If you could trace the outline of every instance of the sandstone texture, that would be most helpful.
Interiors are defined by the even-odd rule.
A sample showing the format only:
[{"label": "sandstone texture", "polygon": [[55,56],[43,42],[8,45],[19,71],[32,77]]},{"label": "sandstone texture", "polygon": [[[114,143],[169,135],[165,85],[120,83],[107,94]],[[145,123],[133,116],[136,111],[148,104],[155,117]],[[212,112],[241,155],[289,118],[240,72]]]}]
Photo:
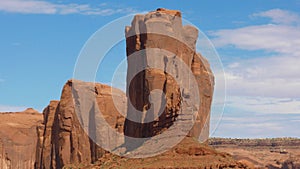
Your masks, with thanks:
[{"label": "sandstone texture", "polygon": [[[174,10],[161,9],[142,15],[136,15],[132,21],[131,26],[126,27],[126,39],[128,67],[127,76],[128,115],[125,124],[124,134],[128,136],[138,138],[145,138],[154,136],[160,134],[174,124],[174,123],[182,113],[196,111],[195,117],[193,114],[186,114],[187,118],[193,119],[187,123],[195,124],[191,127],[189,135],[197,138],[201,137],[203,141],[208,138],[209,132],[209,118],[214,86],[214,77],[207,61],[201,54],[197,53],[195,47],[198,36],[198,31],[195,27],[182,25],[181,12]],[[162,94],[155,97],[151,96],[151,91],[162,91]],[[198,95],[198,101],[193,104],[189,103],[189,99],[195,99]],[[161,114],[156,113],[162,108],[163,109]],[[135,116],[135,120],[131,120],[130,116]],[[191,82],[195,78],[196,84]],[[131,115],[137,111],[138,113]],[[143,115],[135,115],[139,113]]]},{"label": "sandstone texture", "polygon": [[22,112],[12,112],[0,113],[0,168],[3,169],[16,169],[14,168],[30,169],[34,167],[36,153],[35,148],[36,150],[37,137],[37,133],[36,129],[38,125],[42,123],[42,119],[43,119],[42,115],[35,110],[30,108]]},{"label": "sandstone texture", "polygon": [[86,168],[100,169],[101,168],[113,169],[116,168],[125,169],[129,168],[134,169],[171,169],[207,169],[207,168],[211,169],[244,168],[252,168],[246,164],[242,162],[238,162],[232,158],[229,154],[225,153],[221,153],[208,146],[204,144],[199,144],[199,142],[191,137],[186,137],[177,145],[168,151],[164,153],[157,156],[147,158],[139,159],[141,158],[133,159],[129,159],[110,154],[107,154],[98,161],[97,164],[86,166]]},{"label": "sandstone texture", "polygon": [[[126,40],[128,61],[127,82],[127,96],[121,91],[105,85],[84,82],[76,80],[70,80],[65,84],[59,101],[53,101],[43,110],[43,122],[36,126],[35,168],[47,169],[54,168],[61,168],[69,165],[78,167],[103,161],[110,153],[99,147],[100,143],[102,147],[113,149],[124,154],[148,156],[154,155],[147,149],[150,147],[159,153],[160,145],[178,141],[187,135],[207,139],[209,132],[209,117],[214,85],[214,77],[206,59],[198,54],[195,47],[198,35],[198,30],[191,26],[183,26],[180,11],[159,9],[144,15],[135,15],[131,27],[126,27]],[[205,156],[214,150],[194,145],[186,149],[173,149],[165,154],[185,157],[196,156]],[[168,134],[151,140],[144,140],[135,144],[129,142],[123,135],[135,138],[146,138],[162,134],[163,132]],[[185,141],[178,146],[187,146],[189,141]],[[170,133],[164,132],[174,126]],[[181,121],[181,125],[175,125],[176,121]],[[221,154],[218,160],[224,158]],[[185,140],[192,140],[191,136]],[[177,135],[183,137],[178,139]]]},{"label": "sandstone texture", "polygon": [[[39,127],[39,140],[37,145],[36,168],[61,168],[68,164],[89,164],[95,161],[105,153],[104,149],[99,148],[93,140],[91,140],[98,136],[96,132],[102,132],[97,127],[97,125],[102,125],[96,121],[97,117],[96,111],[91,106],[89,111],[76,112],[75,110],[80,108],[76,107],[74,103],[83,104],[82,102],[78,103],[79,97],[78,92],[86,92],[87,95],[92,95],[95,101],[88,102],[85,104],[96,103],[108,124],[117,131],[122,131],[123,129],[122,115],[120,115],[114,106],[112,98],[112,88],[106,85],[90,83],[72,80],[70,80],[64,85],[60,101],[51,101],[49,105],[45,108],[43,113],[44,117],[44,127]],[[113,89],[114,93],[119,101],[117,104],[126,106],[125,94],[119,90]],[[86,121],[87,119],[88,123],[84,123],[81,121]],[[87,97],[86,99],[92,99]]]}]

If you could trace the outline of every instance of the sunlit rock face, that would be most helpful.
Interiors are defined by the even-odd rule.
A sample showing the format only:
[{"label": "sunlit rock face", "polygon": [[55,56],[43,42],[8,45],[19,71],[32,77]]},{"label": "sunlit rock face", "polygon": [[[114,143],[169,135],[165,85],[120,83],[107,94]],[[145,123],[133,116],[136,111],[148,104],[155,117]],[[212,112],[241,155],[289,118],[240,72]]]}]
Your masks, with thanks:
[{"label": "sunlit rock face", "polygon": [[[44,110],[44,121],[42,125],[38,126],[35,168],[61,168],[69,164],[88,164],[93,163],[108,153],[101,146],[111,147],[123,153],[130,152],[124,135],[136,138],[144,138],[158,135],[168,130],[178,121],[183,122],[173,131],[184,130],[189,136],[207,138],[209,133],[209,120],[214,84],[214,77],[205,58],[196,52],[196,43],[198,35],[198,30],[191,26],[182,26],[181,12],[171,10],[159,9],[144,15],[135,15],[131,27],[126,27],[126,38],[128,66],[127,75],[127,88],[126,93],[103,84],[83,82],[76,80],[70,80],[64,85],[61,96],[60,101],[52,101]],[[143,147],[160,146],[151,142],[138,142],[149,146]],[[142,149],[134,152],[147,152]],[[139,149],[138,144],[132,147]],[[165,140],[166,145],[170,139]],[[105,122],[110,126],[104,126]]]},{"label": "sunlit rock face", "polygon": [[42,114],[31,108],[29,108],[22,112],[12,112],[0,113],[0,169],[7,169],[22,168],[27,169],[34,168],[35,159],[36,153],[36,149],[35,151],[37,140],[37,129],[36,131],[37,126],[42,125],[42,118],[43,120]]},{"label": "sunlit rock face", "polygon": [[[121,108],[126,109],[126,98],[125,93],[109,86],[98,83],[90,83],[77,80],[69,80],[64,86],[62,92],[60,101],[51,101],[49,105],[43,110],[44,118],[44,123],[38,131],[38,137],[36,161],[35,167],[43,169],[61,168],[66,165],[71,164],[86,165],[94,162],[104,155],[107,152],[99,146],[99,142],[103,139],[113,138],[114,132],[123,132],[124,117],[120,114],[115,105],[121,106]],[[113,132],[108,132],[100,120],[99,122],[100,110],[105,120],[113,130]],[[116,140],[115,142],[122,143],[122,140]],[[115,144],[113,140],[111,140],[111,144]]]},{"label": "sunlit rock face", "polygon": [[[208,138],[209,132],[209,121],[214,85],[214,77],[207,60],[196,51],[196,43],[198,36],[198,31],[195,27],[187,25],[183,26],[180,12],[175,10],[158,9],[143,15],[136,15],[132,21],[131,26],[125,27],[126,39],[128,67],[127,76],[127,86],[128,108],[124,131],[125,135],[137,138],[144,138],[154,136],[163,132],[172,126],[176,120],[187,120],[180,118],[176,118],[181,114],[187,111],[197,111],[196,115],[185,117],[192,119],[193,126],[191,127],[188,135],[199,138],[200,136],[204,140]],[[191,104],[190,99],[198,97],[198,102]],[[192,85],[193,78],[197,83]]]}]

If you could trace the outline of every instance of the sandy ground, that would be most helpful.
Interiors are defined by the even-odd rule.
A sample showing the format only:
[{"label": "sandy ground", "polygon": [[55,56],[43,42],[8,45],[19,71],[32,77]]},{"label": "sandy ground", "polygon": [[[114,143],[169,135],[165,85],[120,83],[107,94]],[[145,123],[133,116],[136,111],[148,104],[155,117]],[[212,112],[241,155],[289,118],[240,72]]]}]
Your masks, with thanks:
[{"label": "sandy ground", "polygon": [[226,145],[217,145],[219,146],[214,146],[215,149],[219,151],[224,152],[231,154],[234,158],[235,159],[241,161],[246,161],[252,163],[255,167],[260,168],[272,168],[272,167],[276,168],[281,168],[283,162],[284,163],[286,160],[291,159],[300,159],[300,146],[248,146]]}]

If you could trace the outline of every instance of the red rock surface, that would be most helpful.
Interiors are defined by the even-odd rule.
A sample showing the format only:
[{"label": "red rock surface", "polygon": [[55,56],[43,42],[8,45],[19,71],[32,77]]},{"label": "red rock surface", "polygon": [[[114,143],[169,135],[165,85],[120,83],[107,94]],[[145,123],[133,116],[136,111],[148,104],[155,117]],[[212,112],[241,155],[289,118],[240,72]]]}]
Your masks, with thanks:
[{"label": "red rock surface", "polygon": [[[171,126],[174,122],[182,109],[191,109],[195,106],[199,106],[197,116],[193,127],[189,135],[197,138],[201,135],[203,140],[208,139],[209,129],[209,120],[214,84],[214,78],[207,60],[201,54],[197,54],[195,47],[198,36],[198,31],[195,27],[182,25],[181,12],[174,10],[166,10],[161,8],[156,11],[150,12],[144,15],[136,15],[133,20],[131,26],[126,27],[126,39],[128,63],[127,82],[127,95],[133,107],[128,106],[128,116],[135,109],[142,112],[150,109],[152,105],[149,96],[151,92],[156,89],[163,91],[166,98],[166,106],[162,114],[151,122],[142,124],[131,120],[126,120],[124,133],[128,136],[135,137],[150,137],[159,134]],[[196,94],[192,92],[198,90],[200,101],[195,105],[191,105],[183,103],[183,98],[187,100]],[[198,89],[193,91],[194,86],[189,88],[180,88],[180,86],[189,85],[190,80],[193,76],[196,80]],[[184,68],[186,66],[193,73],[191,78]],[[157,65],[162,69],[148,68],[149,65]],[[142,67],[146,67],[145,70],[141,71],[136,75],[129,75],[136,73]],[[145,116],[141,115],[140,121],[144,120]],[[136,59],[129,60],[133,55]],[[149,50],[154,48],[159,50],[157,51]],[[163,49],[170,53],[161,52]],[[172,75],[166,70],[173,71]],[[155,112],[150,112],[150,114],[155,114]]]},{"label": "red rock surface", "polygon": [[51,101],[49,105],[45,108],[43,112],[44,120],[43,125],[38,126],[38,139],[37,146],[36,167],[45,168],[49,168],[53,166],[56,166],[55,160],[51,160],[56,158],[55,155],[57,154],[53,153],[52,153],[55,147],[54,146],[53,138],[52,138],[54,134],[53,130],[53,126],[55,118],[56,112],[59,102],[60,101]]},{"label": "red rock surface", "polygon": [[37,133],[36,129],[37,125],[42,124],[42,114],[33,109],[30,108],[22,112],[12,112],[0,113],[0,169],[13,169],[17,168],[30,169],[34,167],[36,153],[35,149],[37,140]]},{"label": "red rock surface", "polygon": [[[79,96],[77,92],[86,92],[87,95],[93,95],[106,121],[117,131],[123,131],[123,122],[122,117],[114,106],[112,98],[112,88],[106,85],[90,83],[79,81],[69,80],[65,85],[63,89],[60,101],[51,101],[48,107],[46,107],[43,113],[44,115],[44,129],[39,132],[40,139],[37,145],[37,151],[36,168],[61,168],[67,164],[88,164],[93,162],[103,155],[105,151],[97,146],[88,136],[87,132],[92,138],[97,136],[97,133],[90,133],[93,132],[102,132],[96,129],[97,125],[102,125],[95,122],[97,114],[93,111],[77,113],[75,110],[76,107],[74,103],[79,100]],[[126,106],[125,94],[119,90],[113,89],[116,95],[117,99],[122,100],[116,104]],[[83,121],[87,119],[88,122],[85,130],[79,120]],[[73,88],[75,83],[78,88]]]},{"label": "red rock surface", "polygon": [[[157,156],[142,159],[138,158],[133,159],[129,159],[110,154],[107,154],[102,158],[94,165],[85,166],[84,168],[100,169],[103,168],[109,169],[120,168],[124,169],[128,168],[135,169],[167,169],[165,168],[172,169],[208,169],[206,168],[213,169],[242,168],[246,169],[251,167],[244,163],[238,162],[233,159],[229,154],[225,153],[221,153],[208,146],[204,144],[199,144],[199,142],[191,137],[186,137],[181,143],[174,147],[170,150],[164,153]],[[78,166],[70,166],[75,168]]]},{"label": "red rock surface", "polygon": [[[154,56],[163,54],[155,51],[146,52],[133,60],[128,60],[128,65],[127,80],[128,88],[127,95],[134,108],[142,112],[149,110],[155,101],[160,102],[161,97],[165,97],[166,104],[161,115],[157,115],[155,111],[145,115],[138,115],[140,121],[144,121],[146,116],[153,116],[151,122],[144,124],[127,120],[124,123],[124,119],[119,113],[115,106],[120,104],[122,108],[126,108],[126,97],[120,90],[114,94],[119,98],[117,103],[113,103],[111,87],[99,84],[88,83],[77,81],[68,81],[64,87],[61,98],[59,103],[52,103],[44,110],[45,120],[45,125],[44,132],[40,134],[42,140],[38,146],[37,165],[41,168],[59,168],[67,164],[78,165],[87,164],[95,161],[99,158],[106,154],[104,150],[98,147],[92,140],[101,142],[109,138],[113,138],[113,134],[102,127],[103,123],[97,122],[100,118],[97,108],[102,112],[106,121],[119,132],[124,132],[125,135],[138,138],[143,137],[148,137],[160,134],[173,125],[182,111],[192,109],[196,110],[196,115],[193,127],[190,122],[194,117],[188,116],[181,120],[191,125],[187,132],[190,136],[199,137],[201,132],[201,137],[207,138],[209,130],[208,124],[209,120],[210,107],[212,99],[214,82],[213,75],[205,58],[196,53],[195,46],[198,35],[198,30],[190,26],[183,26],[181,22],[181,14],[179,11],[159,9],[144,15],[136,15],[131,26],[126,28],[126,33],[127,53],[128,57],[136,52],[146,49],[154,48],[169,51],[172,55],[168,54],[159,59],[154,58]],[[131,74],[142,66],[147,66],[147,64],[161,65],[161,69],[146,68],[135,76]],[[161,95],[160,98],[149,100],[149,96],[154,89],[162,90],[165,96]],[[202,149],[196,148],[192,148],[188,150],[187,154],[205,154]],[[132,108],[128,102],[127,117],[134,116]],[[199,93],[200,101],[193,103],[185,100],[191,100]],[[142,148],[136,147],[136,153],[143,153],[147,156],[147,151]],[[188,71],[195,79],[195,85],[190,84],[189,80]],[[162,143],[167,144],[173,136],[167,138],[169,139],[156,140]],[[143,144],[151,147],[155,149],[157,145],[153,145],[152,142],[144,142]],[[110,140],[111,144],[115,144],[119,140]],[[189,90],[196,88],[198,93]],[[165,34],[156,34],[157,31]],[[185,86],[193,86],[189,89]],[[132,82],[129,76],[133,77]],[[168,73],[169,68],[172,72]],[[182,69],[185,67],[189,69]],[[86,135],[89,134],[90,138]]]}]

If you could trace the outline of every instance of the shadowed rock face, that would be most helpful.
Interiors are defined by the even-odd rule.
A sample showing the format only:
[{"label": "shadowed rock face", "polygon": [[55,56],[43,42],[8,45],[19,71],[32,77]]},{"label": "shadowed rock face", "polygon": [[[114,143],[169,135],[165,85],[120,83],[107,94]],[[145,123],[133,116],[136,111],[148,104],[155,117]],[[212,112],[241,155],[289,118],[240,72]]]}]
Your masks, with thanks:
[{"label": "shadowed rock face", "polygon": [[[44,127],[39,127],[39,137],[37,147],[36,168],[61,168],[67,164],[89,164],[95,161],[105,153],[105,151],[97,146],[92,139],[97,140],[97,133],[102,131],[97,129],[97,125],[102,125],[96,122],[97,116],[96,111],[94,111],[92,106],[88,111],[76,112],[76,107],[74,103],[78,103],[79,97],[78,92],[84,92],[88,95],[93,96],[94,99],[108,124],[117,131],[122,131],[124,119],[122,115],[119,114],[113,103],[112,90],[114,90],[115,98],[120,101],[117,104],[126,106],[126,99],[125,94],[121,91],[110,87],[106,85],[83,82],[79,81],[69,80],[65,85],[63,89],[60,101],[51,101],[49,105],[44,110]],[[87,124],[82,122],[87,120]],[[89,100],[86,104],[90,104]],[[75,84],[77,87],[73,88]],[[88,133],[91,138],[86,134]]]},{"label": "shadowed rock face", "polygon": [[36,153],[35,149],[36,145],[37,135],[36,127],[42,123],[42,115],[35,110],[30,108],[22,112],[8,113],[0,113],[0,169],[12,169],[19,168],[30,169],[34,167]]},{"label": "shadowed rock face", "polygon": [[[55,166],[55,161],[54,161],[50,159],[55,159],[55,154],[51,153],[54,148],[54,146],[52,138],[52,129],[55,117],[56,110],[59,103],[59,101],[51,101],[49,105],[44,109],[43,114],[44,121],[42,125],[38,126],[37,130],[38,132],[38,136],[37,147],[36,152],[37,150],[36,157],[37,161],[36,166],[44,166],[40,168],[49,168],[51,166]],[[50,166],[49,167],[45,167],[48,166]]]},{"label": "shadowed rock face", "polygon": [[[88,164],[94,162],[106,152],[94,143],[106,142],[102,139],[114,138],[111,131],[107,131],[100,119],[99,110],[109,125],[117,131],[133,137],[148,137],[160,134],[172,125],[183,110],[196,110],[197,115],[189,133],[190,136],[199,137],[201,132],[203,137],[207,138],[210,107],[212,98],[214,81],[213,76],[206,60],[195,51],[195,45],[198,34],[198,30],[190,26],[182,26],[180,11],[159,10],[148,14],[135,16],[131,27],[126,27],[126,35],[128,62],[127,83],[127,96],[131,104],[127,103],[127,98],[123,92],[116,90],[112,93],[112,88],[106,85],[83,82],[75,80],[67,82],[63,89],[60,101],[52,101],[44,111],[44,126],[39,127],[36,168],[60,168],[67,164]],[[139,122],[135,122],[124,118],[117,110],[116,105],[126,110],[127,118],[134,116]],[[124,137],[120,140],[110,140],[108,144],[125,143]],[[195,97],[199,94],[199,99],[197,103],[185,101]],[[168,51],[164,53],[156,50],[143,52],[142,50],[152,48]],[[141,115],[133,113],[134,109],[141,112],[148,111],[149,113]],[[146,67],[151,64],[159,68],[148,68],[138,71],[142,67]],[[163,91],[154,96],[152,91]],[[194,78],[195,84],[190,83],[190,77]],[[136,55],[133,60],[129,58],[131,54]],[[156,114],[157,110],[162,110],[162,114]],[[142,123],[147,117],[150,122]],[[193,119],[192,115],[184,118]],[[192,89],[196,89],[197,93],[193,93]],[[141,52],[138,56],[135,52]],[[141,151],[147,153],[141,147]],[[191,89],[185,86],[192,86]]]},{"label": "shadowed rock face", "polygon": [[[209,122],[210,110],[214,86],[214,78],[212,72],[206,59],[196,52],[195,46],[198,36],[198,31],[195,27],[182,25],[181,15],[180,11],[160,9],[143,15],[136,15],[133,20],[130,26],[126,27],[126,39],[128,66],[127,79],[127,96],[130,101],[128,104],[128,117],[135,111],[146,112],[146,115],[141,115],[137,121],[143,122],[148,116],[152,117],[151,121],[143,124],[126,118],[124,133],[128,136],[138,138],[142,138],[154,136],[161,133],[171,126],[182,112],[182,109],[187,110],[191,109],[198,110],[197,116],[194,121],[194,125],[188,135],[195,137],[201,137],[201,141],[207,139],[209,132]],[[165,108],[161,114],[157,115],[155,111],[149,111],[154,105],[150,95],[153,90],[158,90],[163,91],[164,95],[162,93],[160,100],[162,103],[165,98]],[[199,92],[199,102],[193,105],[187,104],[183,101],[195,96],[194,90]],[[196,85],[188,88],[179,86],[191,86],[191,78],[196,79]],[[189,71],[192,72],[192,77],[187,76]],[[155,68],[148,67],[153,64]]]}]

